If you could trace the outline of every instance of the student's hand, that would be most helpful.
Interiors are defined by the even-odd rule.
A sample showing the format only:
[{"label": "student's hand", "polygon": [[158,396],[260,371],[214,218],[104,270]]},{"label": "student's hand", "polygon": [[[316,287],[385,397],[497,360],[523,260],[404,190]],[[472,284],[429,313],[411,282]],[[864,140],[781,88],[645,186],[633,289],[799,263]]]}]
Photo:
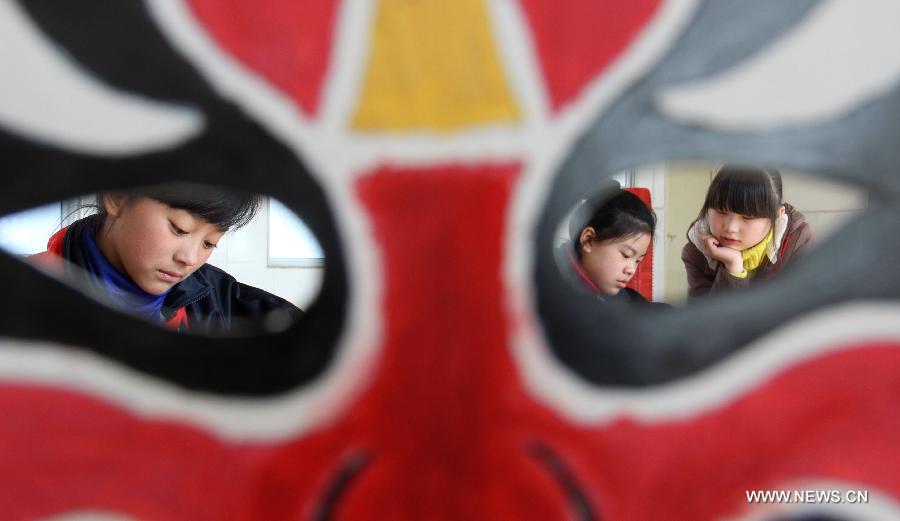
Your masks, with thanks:
[{"label": "student's hand", "polygon": [[701,243],[710,257],[724,264],[729,273],[737,275],[744,272],[743,260],[740,251],[721,245],[717,239],[710,235],[701,236]]}]

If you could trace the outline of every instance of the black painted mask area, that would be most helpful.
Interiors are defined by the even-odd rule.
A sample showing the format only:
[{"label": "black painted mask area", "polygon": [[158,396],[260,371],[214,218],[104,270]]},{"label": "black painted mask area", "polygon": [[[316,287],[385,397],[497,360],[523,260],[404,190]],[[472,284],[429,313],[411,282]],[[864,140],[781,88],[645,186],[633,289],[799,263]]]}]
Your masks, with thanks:
[{"label": "black painted mask area", "polygon": [[[128,189],[168,182],[210,184],[261,194],[276,194],[286,207],[295,212],[317,238],[327,259],[319,297],[300,319],[286,329],[275,328],[254,339],[190,337],[163,330],[126,315],[108,312],[101,304],[23,264],[8,254],[0,255],[0,266],[7,281],[0,330],[5,337],[45,340],[87,348],[143,372],[191,388],[230,394],[265,395],[301,386],[322,372],[334,355],[336,341],[344,323],[347,295],[347,278],[333,211],[322,189],[307,168],[305,161],[245,112],[211,88],[196,70],[169,44],[149,18],[143,2],[127,1],[81,5],[53,2],[21,2],[21,6],[45,37],[65,48],[73,63],[97,82],[127,94],[186,107],[201,112],[204,122],[202,132],[171,148],[142,153],[109,155],[82,153],[28,137],[11,127],[0,128],[0,147],[6,167],[6,185],[0,196],[0,214],[4,215],[93,192]],[[116,24],[102,23],[115,18]]]},{"label": "black painted mask area", "polygon": [[[537,310],[547,338],[559,362],[596,386],[635,388],[654,386],[689,377],[720,362],[756,339],[801,316],[838,304],[863,300],[880,301],[900,299],[900,269],[895,261],[900,252],[895,230],[900,223],[900,152],[890,144],[900,140],[900,88],[896,86],[841,117],[810,126],[778,127],[751,132],[729,133],[677,121],[661,112],[655,96],[668,86],[717,74],[758,51],[804,17],[810,4],[792,3],[778,25],[769,23],[772,10],[757,10],[739,18],[742,38],[735,37],[734,12],[724,15],[714,3],[704,3],[689,31],[680,38],[666,60],[637,82],[612,104],[613,108],[596,119],[559,164],[536,230],[535,271]],[[651,164],[682,161],[729,162],[751,165],[775,165],[786,170],[810,173],[826,183],[847,183],[868,195],[868,205],[838,231],[822,242],[793,269],[780,275],[777,283],[753,288],[732,296],[703,300],[689,306],[672,308],[601,305],[596,297],[572,285],[572,273],[556,255],[561,226],[574,206],[606,179]],[[686,229],[669,232],[684,237]]]}]

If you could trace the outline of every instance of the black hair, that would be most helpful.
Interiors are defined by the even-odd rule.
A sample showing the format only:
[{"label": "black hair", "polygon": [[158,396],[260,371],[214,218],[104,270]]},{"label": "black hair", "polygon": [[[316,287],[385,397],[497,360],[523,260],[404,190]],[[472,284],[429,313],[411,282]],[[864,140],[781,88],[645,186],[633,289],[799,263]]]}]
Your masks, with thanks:
[{"label": "black hair", "polygon": [[580,237],[585,228],[590,227],[595,230],[595,240],[601,242],[648,233],[652,239],[655,232],[656,217],[653,211],[637,196],[631,192],[623,189],[616,183],[612,183],[580,204],[572,214],[569,225],[570,240],[575,251],[576,258],[581,259],[581,250]]},{"label": "black hair", "polygon": [[[223,232],[240,228],[252,221],[260,205],[261,196],[248,192],[214,186],[177,182],[108,192],[124,194],[129,200],[141,197],[153,199],[175,209],[185,210],[207,221]],[[97,193],[98,218],[100,223],[105,222],[107,214],[103,202],[103,193]]]},{"label": "black hair", "polygon": [[751,217],[764,217],[770,219],[774,227],[782,201],[782,181],[780,172],[776,169],[729,164],[725,164],[719,168],[710,185],[698,219],[705,219],[709,209],[732,212]]}]

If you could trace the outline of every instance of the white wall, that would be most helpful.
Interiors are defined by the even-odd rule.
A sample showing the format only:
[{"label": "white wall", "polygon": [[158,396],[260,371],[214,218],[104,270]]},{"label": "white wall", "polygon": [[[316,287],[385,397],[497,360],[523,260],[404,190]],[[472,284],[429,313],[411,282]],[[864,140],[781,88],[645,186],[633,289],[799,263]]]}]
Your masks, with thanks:
[{"label": "white wall", "polygon": [[227,233],[220,242],[208,262],[228,272],[241,282],[270,292],[292,302],[302,309],[308,308],[319,292],[324,267],[270,266],[268,260],[269,223],[268,201],[264,201],[253,221],[241,229]]},{"label": "white wall", "polygon": [[791,204],[801,211],[812,228],[818,242],[820,242],[843,225],[845,221],[867,207],[868,200],[867,193],[859,188],[849,185],[823,181],[820,177],[793,172],[783,172],[783,179],[784,201]]}]

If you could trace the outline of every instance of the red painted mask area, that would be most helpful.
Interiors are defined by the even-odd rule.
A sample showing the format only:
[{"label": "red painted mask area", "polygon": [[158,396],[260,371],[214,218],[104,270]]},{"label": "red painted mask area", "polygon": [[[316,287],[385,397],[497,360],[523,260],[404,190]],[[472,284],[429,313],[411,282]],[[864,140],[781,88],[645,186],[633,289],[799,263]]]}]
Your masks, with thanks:
[{"label": "red painted mask area", "polygon": [[241,504],[245,487],[251,486],[253,474],[241,452],[227,446],[204,432],[171,422],[156,422],[139,419],[112,405],[78,394],[49,389],[5,385],[0,393],[0,405],[6,412],[0,422],[0,457],[4,468],[0,509],[3,519],[30,520],[87,510],[123,514],[140,519],[224,519],[223,514],[232,511]]},{"label": "red painted mask area", "polygon": [[[625,2],[590,0],[569,0],[559,1],[537,0],[524,0],[522,4],[533,34],[534,43],[546,81],[552,108],[557,110],[580,94],[584,86],[603,72],[635,39],[656,12],[660,2],[656,0],[640,0]],[[597,38],[597,33],[602,33],[604,38]]]},{"label": "red painted mask area", "polygon": [[196,17],[200,20],[217,44],[230,53],[246,66],[254,70],[295,101],[308,114],[313,115],[317,113],[322,80],[328,65],[338,3],[330,0],[316,1],[303,1],[281,0],[258,2],[199,0],[190,0],[188,4]]},{"label": "red painted mask area", "polygon": [[534,465],[520,456],[521,444],[509,439],[510,433],[496,420],[507,416],[511,394],[517,387],[515,373],[508,356],[501,270],[503,239],[507,227],[508,199],[519,170],[517,164],[471,168],[451,166],[409,171],[383,169],[359,181],[358,193],[370,212],[375,239],[383,248],[385,291],[383,303],[385,343],[377,383],[359,408],[371,411],[372,466],[368,475],[363,474],[347,505],[348,519],[514,519],[539,513],[544,518],[556,517],[559,499],[552,489],[542,488],[525,495],[506,485],[514,475],[543,479]]}]

